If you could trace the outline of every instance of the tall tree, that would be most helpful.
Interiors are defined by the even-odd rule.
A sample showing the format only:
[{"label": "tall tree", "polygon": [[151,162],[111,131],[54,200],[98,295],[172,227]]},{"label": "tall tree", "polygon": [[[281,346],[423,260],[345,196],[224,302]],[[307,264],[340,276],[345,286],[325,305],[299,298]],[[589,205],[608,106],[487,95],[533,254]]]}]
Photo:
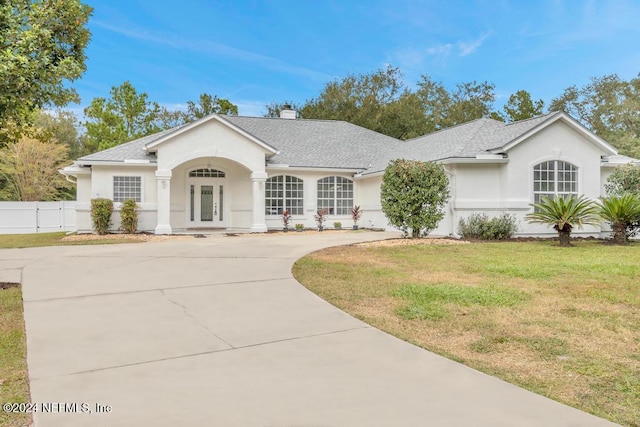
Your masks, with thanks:
[{"label": "tall tree", "polygon": [[159,119],[161,109],[158,103],[149,101],[146,92],[138,93],[129,81],[125,81],[122,85],[112,87],[109,99],[103,98],[94,98],[89,106],[85,108],[84,113],[88,120],[85,123],[88,144],[97,145],[100,150],[107,149],[125,142],[155,133],[161,130]]},{"label": "tall tree", "polygon": [[86,26],[93,9],[79,0],[13,0],[0,2],[0,127],[9,122],[20,124],[29,119],[30,112],[48,105],[63,106],[72,101],[79,101],[78,93],[65,82],[77,80],[86,69],[84,52],[90,38],[90,32]]},{"label": "tall tree", "polygon": [[183,124],[190,123],[214,113],[222,115],[238,115],[238,107],[227,99],[223,98],[219,98],[215,95],[211,95],[206,93],[202,93],[197,102],[191,101],[187,101],[187,107],[186,111],[163,109],[159,115],[160,127],[163,129],[169,129]]},{"label": "tall tree", "polygon": [[0,196],[6,200],[33,201],[42,201],[58,199],[63,195],[65,190],[71,186],[58,171],[67,164],[67,154],[68,150],[65,145],[52,142],[43,142],[33,138],[23,137],[18,141],[0,150],[0,174],[4,179],[6,184],[3,188]]},{"label": "tall tree", "polygon": [[520,90],[510,96],[508,102],[503,106],[504,113],[502,116],[506,121],[511,122],[528,119],[542,115],[544,108],[544,101],[540,99],[535,101],[532,100],[530,93],[525,90]]},{"label": "tall tree", "polygon": [[197,102],[191,101],[187,101],[187,110],[183,114],[183,119],[185,123],[188,123],[194,121],[214,113],[222,115],[238,115],[238,107],[227,99],[221,98],[203,92],[200,96]]},{"label": "tall tree", "polygon": [[495,117],[492,110],[495,99],[494,84],[487,82],[479,83],[475,81],[457,84],[454,90],[449,91],[439,82],[434,81],[427,75],[423,75],[418,83],[418,89],[416,93],[422,103],[423,111],[427,121],[425,133],[431,132],[485,117]]},{"label": "tall tree", "polygon": [[91,153],[97,150],[97,145],[89,145],[86,136],[78,131],[79,125],[77,117],[72,112],[63,110],[57,110],[51,113],[41,111],[35,120],[34,125],[36,129],[35,134],[41,140],[47,142],[51,141],[67,146],[70,159],[74,159]]},{"label": "tall tree", "polygon": [[406,129],[412,126],[405,124],[413,121],[418,122],[424,120],[421,112],[415,108],[415,100],[404,86],[399,68],[389,67],[368,74],[354,75],[349,75],[341,80],[335,80],[327,84],[318,97],[307,101],[301,110],[301,117],[306,118],[333,120],[343,120],[379,132],[399,138],[414,134]]},{"label": "tall tree", "polygon": [[550,107],[550,111],[564,111],[576,118],[598,135],[616,146],[621,153],[634,157],[640,157],[640,74],[626,82],[613,74],[597,78],[592,78],[590,83],[582,87],[572,86],[566,89],[561,96],[552,100]]}]

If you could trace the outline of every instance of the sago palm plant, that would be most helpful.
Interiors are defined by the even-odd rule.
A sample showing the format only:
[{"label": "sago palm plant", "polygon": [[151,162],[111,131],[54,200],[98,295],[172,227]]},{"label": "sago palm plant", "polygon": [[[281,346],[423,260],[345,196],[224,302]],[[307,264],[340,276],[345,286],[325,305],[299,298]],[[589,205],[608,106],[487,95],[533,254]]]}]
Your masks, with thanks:
[{"label": "sago palm plant", "polygon": [[640,197],[627,193],[622,195],[613,195],[601,198],[599,210],[600,216],[605,220],[610,223],[613,231],[613,241],[619,244],[623,244],[627,242],[627,229],[630,224],[640,222]]},{"label": "sago palm plant", "polygon": [[576,227],[580,228],[584,225],[596,225],[600,223],[601,219],[598,214],[598,207],[583,195],[579,197],[570,196],[566,198],[561,197],[551,198],[543,195],[540,202],[531,204],[534,208],[534,212],[526,215],[525,219],[531,223],[540,223],[550,225],[558,232],[559,238],[560,246],[570,246],[570,235],[573,228]]}]

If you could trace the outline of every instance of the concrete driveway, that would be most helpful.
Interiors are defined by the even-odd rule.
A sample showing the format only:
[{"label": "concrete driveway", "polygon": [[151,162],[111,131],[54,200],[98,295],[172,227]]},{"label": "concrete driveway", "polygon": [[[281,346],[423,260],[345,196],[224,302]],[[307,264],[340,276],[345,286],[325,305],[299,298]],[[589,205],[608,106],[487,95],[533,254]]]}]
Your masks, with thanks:
[{"label": "concrete driveway", "polygon": [[66,247],[0,251],[0,278],[21,278],[23,284],[31,396],[39,406],[35,426],[493,426],[604,426],[613,424],[521,389],[448,360],[387,335],[351,317],[312,294],[294,280],[290,272],[293,262],[305,253],[329,246],[396,236],[382,233],[333,233],[306,235],[220,237],[128,245]]}]

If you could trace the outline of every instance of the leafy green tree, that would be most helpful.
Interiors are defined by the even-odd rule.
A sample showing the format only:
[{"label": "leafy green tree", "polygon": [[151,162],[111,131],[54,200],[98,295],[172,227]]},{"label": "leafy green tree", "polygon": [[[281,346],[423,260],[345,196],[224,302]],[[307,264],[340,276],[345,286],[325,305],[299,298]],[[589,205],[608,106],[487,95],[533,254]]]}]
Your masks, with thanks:
[{"label": "leafy green tree", "polygon": [[527,214],[524,218],[531,223],[538,223],[550,225],[558,232],[560,245],[563,247],[570,246],[570,237],[572,230],[576,226],[580,228],[584,225],[596,225],[600,223],[600,219],[597,206],[583,195],[579,197],[570,196],[566,198],[561,197],[551,198],[543,195],[540,202],[531,204],[534,208],[534,212]]},{"label": "leafy green tree", "polygon": [[544,101],[540,99],[535,101],[532,100],[530,93],[525,90],[520,90],[511,95],[508,101],[503,107],[504,113],[503,117],[509,122],[513,122],[528,119],[542,115],[544,108]]},{"label": "leafy green tree", "polygon": [[[417,99],[404,86],[399,68],[388,67],[368,74],[350,75],[342,79],[329,82],[318,97],[307,101],[300,111],[302,117],[308,119],[343,120],[397,138],[403,138],[422,135],[420,130],[425,121]],[[277,108],[272,111],[268,111],[268,115],[273,115]]]},{"label": "leafy green tree", "polygon": [[436,227],[439,222],[444,216],[444,207],[449,198],[449,182],[443,166],[436,163],[399,159],[391,162],[385,170],[382,181],[381,192],[382,209],[390,224],[402,230],[404,236],[410,236],[416,238],[425,236]]},{"label": "leafy green tree", "polygon": [[182,113],[184,123],[189,123],[214,113],[222,115],[238,115],[238,107],[226,99],[204,93],[200,95],[198,102],[191,101],[187,101],[187,111]]},{"label": "leafy green tree", "polygon": [[122,85],[112,87],[109,100],[101,97],[94,98],[89,106],[85,108],[84,113],[88,120],[84,123],[88,142],[91,146],[97,146],[100,151],[126,142],[155,133],[161,130],[159,119],[161,109],[158,103],[149,101],[146,92],[138,93],[129,81],[125,81]]},{"label": "leafy green tree", "polygon": [[640,222],[640,198],[634,194],[626,193],[619,196],[615,195],[601,198],[600,208],[600,216],[611,224],[613,232],[613,242],[620,244],[626,244],[628,235],[633,233],[634,226]]},{"label": "leafy green tree", "polygon": [[576,118],[601,137],[615,145],[622,154],[634,157],[640,157],[640,93],[640,75],[626,82],[613,74],[597,78],[592,78],[590,83],[582,87],[572,86],[566,89],[562,95],[552,100],[550,107],[550,111],[564,111]]},{"label": "leafy green tree", "polygon": [[421,100],[423,108],[423,113],[427,121],[425,134],[481,118],[495,117],[492,107],[495,100],[495,85],[488,82],[479,83],[475,81],[457,84],[455,90],[449,91],[439,82],[434,81],[427,75],[423,75],[418,83],[416,94]]},{"label": "leafy green tree", "polygon": [[9,121],[20,125],[29,119],[30,113],[47,105],[63,106],[71,102],[79,101],[78,93],[65,82],[74,81],[86,71],[85,59],[85,50],[90,38],[90,32],[86,25],[93,9],[78,0],[12,0],[0,2],[0,127],[4,127]]},{"label": "leafy green tree", "polygon": [[76,159],[96,151],[97,145],[89,145],[86,136],[78,132],[79,125],[77,117],[71,111],[58,110],[52,113],[49,113],[41,111],[35,120],[34,125],[37,134],[41,140],[53,142],[67,146],[70,159]]},{"label": "leafy green tree", "polygon": [[214,113],[222,115],[238,115],[238,107],[227,99],[221,98],[204,93],[202,93],[197,102],[191,101],[187,101],[187,107],[186,111],[162,109],[158,117],[160,129],[168,129],[195,121]]},{"label": "leafy green tree", "polygon": [[5,182],[0,195],[4,200],[31,201],[43,201],[59,199],[71,185],[57,170],[67,165],[67,156],[68,148],[64,145],[51,142],[45,142],[25,136],[18,141],[7,146],[0,150],[0,174]]}]

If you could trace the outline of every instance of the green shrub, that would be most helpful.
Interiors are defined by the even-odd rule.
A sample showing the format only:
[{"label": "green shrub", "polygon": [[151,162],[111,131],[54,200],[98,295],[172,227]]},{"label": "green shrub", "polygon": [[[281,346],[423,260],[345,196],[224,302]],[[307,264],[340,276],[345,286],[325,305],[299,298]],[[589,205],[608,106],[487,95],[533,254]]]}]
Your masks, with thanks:
[{"label": "green shrub", "polygon": [[465,238],[485,240],[500,240],[512,238],[518,228],[515,216],[507,213],[490,219],[485,213],[481,214],[474,214],[465,219],[463,217],[459,222],[459,233]]},{"label": "green shrub", "polygon": [[129,199],[124,201],[121,207],[120,213],[121,225],[121,230],[128,234],[132,234],[136,232],[138,223],[137,205],[134,199]]},{"label": "green shrub", "polygon": [[94,230],[101,235],[107,234],[111,223],[111,216],[113,212],[113,200],[101,198],[91,199],[91,216]]}]

